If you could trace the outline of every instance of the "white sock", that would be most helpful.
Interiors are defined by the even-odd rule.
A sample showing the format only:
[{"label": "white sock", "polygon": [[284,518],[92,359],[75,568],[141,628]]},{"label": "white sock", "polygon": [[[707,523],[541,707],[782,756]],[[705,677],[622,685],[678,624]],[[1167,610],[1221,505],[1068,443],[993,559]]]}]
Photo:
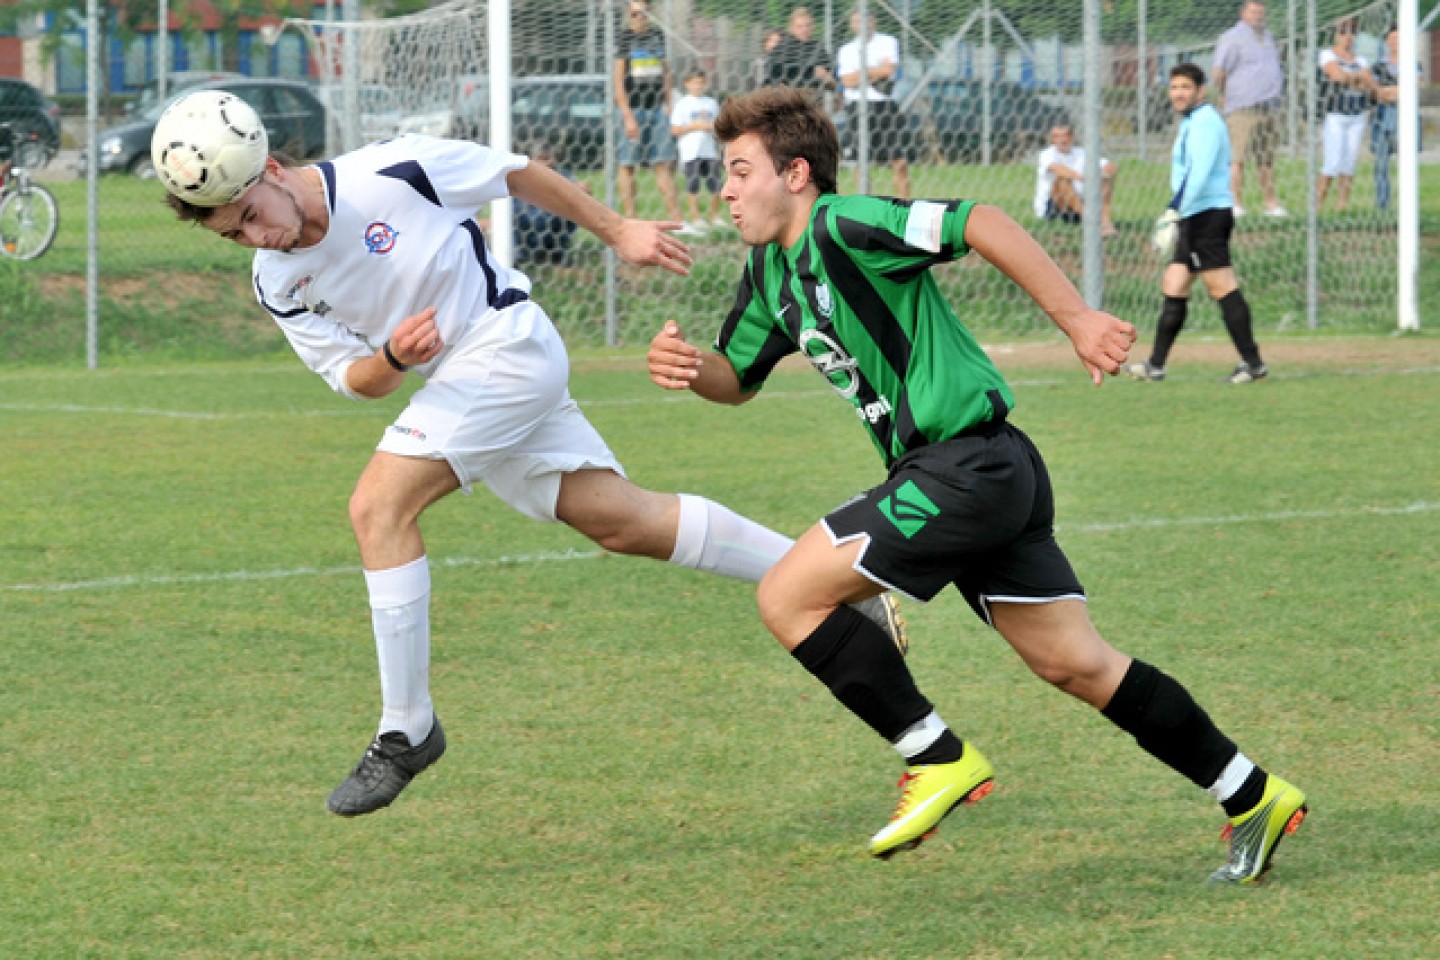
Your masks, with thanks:
[{"label": "white sock", "polygon": [[379,733],[399,730],[406,735],[412,746],[424,742],[433,725],[433,707],[428,687],[430,644],[428,614],[430,594],[430,574],[427,557],[423,557],[397,568],[364,572],[369,595],[381,679],[382,709]]},{"label": "white sock", "polygon": [[1216,781],[1205,791],[1222,803],[1230,799],[1245,783],[1256,766],[1244,754],[1237,751],[1236,755],[1226,766]]},{"label": "white sock", "polygon": [[907,760],[918,755],[933,745],[948,728],[947,724],[933,711],[928,715],[906,729],[892,743],[892,747]]},{"label": "white sock", "polygon": [[725,507],[706,498],[679,493],[680,515],[675,547],[669,562],[685,567],[758,583],[769,568],[793,546],[793,540],[739,515]]}]

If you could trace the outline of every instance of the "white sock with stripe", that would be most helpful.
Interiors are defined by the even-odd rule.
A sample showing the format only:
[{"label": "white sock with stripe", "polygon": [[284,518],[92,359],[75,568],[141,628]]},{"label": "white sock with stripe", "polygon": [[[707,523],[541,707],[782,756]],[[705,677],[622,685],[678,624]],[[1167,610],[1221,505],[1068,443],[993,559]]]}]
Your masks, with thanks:
[{"label": "white sock with stripe", "polygon": [[668,562],[685,567],[758,583],[768,569],[793,546],[793,540],[752,521],[709,499],[687,494],[679,494],[680,514],[675,547]]},{"label": "white sock with stripe", "polygon": [[379,733],[399,730],[406,735],[412,746],[424,742],[433,725],[433,707],[428,686],[430,650],[429,620],[430,578],[428,559],[423,557],[397,568],[364,572],[368,590],[381,680],[382,710]]}]

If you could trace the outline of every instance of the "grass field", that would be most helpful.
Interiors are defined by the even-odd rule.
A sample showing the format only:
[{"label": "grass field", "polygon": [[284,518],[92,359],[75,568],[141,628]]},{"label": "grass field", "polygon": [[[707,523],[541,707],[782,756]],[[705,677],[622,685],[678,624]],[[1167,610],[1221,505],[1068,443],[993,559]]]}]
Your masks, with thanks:
[{"label": "grass field", "polygon": [[[1266,354],[1276,374],[1254,388],[1225,385],[1225,347],[1182,339],[1165,384],[1110,383],[1095,391],[1061,347],[1037,343],[995,353],[1020,398],[1016,419],[1046,451],[1059,496],[1060,535],[1091,595],[1094,620],[1113,643],[1178,675],[1250,756],[1306,787],[1313,814],[1260,889],[1207,889],[1200,882],[1224,857],[1218,808],[1091,712],[1035,680],[954,594],[909,607],[917,678],[945,716],[997,763],[999,789],[949,820],[937,840],[888,864],[869,861],[864,844],[890,813],[899,761],[770,640],[754,617],[753,588],[646,561],[602,557],[568,529],[527,522],[482,493],[442,501],[424,521],[434,571],[435,691],[451,751],[388,811],[350,822],[326,814],[322,801],[372,735],[379,702],[365,596],[344,508],[352,482],[400,399],[359,406],[336,397],[294,361],[0,371],[0,668],[5,737],[0,740],[0,958],[196,958],[1001,958],[1434,957],[1440,886],[1437,729],[1440,544],[1440,341],[1432,337],[1284,341]],[[881,471],[852,415],[808,370],[784,371],[757,402],[733,411],[656,392],[635,355],[577,355],[574,392],[641,484],[705,493],[793,535]]]}]

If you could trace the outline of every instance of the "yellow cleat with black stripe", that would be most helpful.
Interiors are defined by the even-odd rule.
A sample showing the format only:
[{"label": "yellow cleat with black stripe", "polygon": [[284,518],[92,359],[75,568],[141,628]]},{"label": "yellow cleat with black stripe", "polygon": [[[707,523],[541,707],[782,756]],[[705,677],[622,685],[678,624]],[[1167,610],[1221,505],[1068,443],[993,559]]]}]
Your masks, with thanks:
[{"label": "yellow cleat with black stripe", "polygon": [[886,860],[895,853],[914,849],[936,832],[941,821],[959,805],[976,803],[992,792],[994,785],[994,770],[989,761],[971,745],[966,744],[961,759],[956,762],[908,767],[899,784],[903,793],[889,823],[871,839],[870,849],[872,855]]},{"label": "yellow cleat with black stripe", "polygon": [[1249,811],[1230,820],[1222,833],[1222,838],[1229,841],[1230,856],[1228,862],[1209,876],[1209,883],[1259,883],[1270,868],[1272,857],[1281,840],[1299,829],[1308,812],[1305,793],[1278,777],[1269,774],[1261,801]]}]

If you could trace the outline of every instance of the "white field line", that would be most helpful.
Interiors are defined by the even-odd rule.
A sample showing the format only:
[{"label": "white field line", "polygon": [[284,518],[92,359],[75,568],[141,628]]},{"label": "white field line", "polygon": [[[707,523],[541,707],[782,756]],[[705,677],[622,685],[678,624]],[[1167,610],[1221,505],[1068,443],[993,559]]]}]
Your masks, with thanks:
[{"label": "white field line", "polygon": [[[374,408],[361,404],[333,408],[218,412],[172,410],[154,408],[31,402],[0,402],[0,411],[36,413],[104,415],[220,421],[269,420],[288,418],[375,417]],[[1440,365],[1395,369],[1343,371],[1330,373],[1304,373],[1272,374],[1269,379],[1307,379],[1319,377],[1357,377],[1431,375],[1440,373]],[[643,397],[580,399],[579,404],[586,408],[620,407],[656,403],[701,402],[689,392],[666,392]],[[1011,378],[1007,381],[1012,387],[1027,388],[1072,386],[1084,382],[1075,375],[1051,378]],[[833,393],[823,387],[814,389],[763,391],[757,400],[805,400]],[[1169,377],[1166,382],[1187,382],[1185,377]]]},{"label": "white field line", "polygon": [[[1440,502],[1418,501],[1398,506],[1366,505],[1347,509],[1286,511],[1253,514],[1164,518],[1136,518],[1122,521],[1057,525],[1057,533],[1100,533],[1172,527],[1254,524],[1307,520],[1350,519],[1369,516],[1380,517],[1423,514],[1440,511]],[[301,567],[261,571],[234,571],[198,574],[128,575],[100,579],[54,583],[0,584],[0,593],[55,593],[140,587],[274,580],[360,574],[362,567],[348,565],[331,567]],[[440,567],[492,567],[596,560],[605,555],[601,550],[569,550],[503,556],[495,558],[467,557],[432,558],[431,563]]]}]

